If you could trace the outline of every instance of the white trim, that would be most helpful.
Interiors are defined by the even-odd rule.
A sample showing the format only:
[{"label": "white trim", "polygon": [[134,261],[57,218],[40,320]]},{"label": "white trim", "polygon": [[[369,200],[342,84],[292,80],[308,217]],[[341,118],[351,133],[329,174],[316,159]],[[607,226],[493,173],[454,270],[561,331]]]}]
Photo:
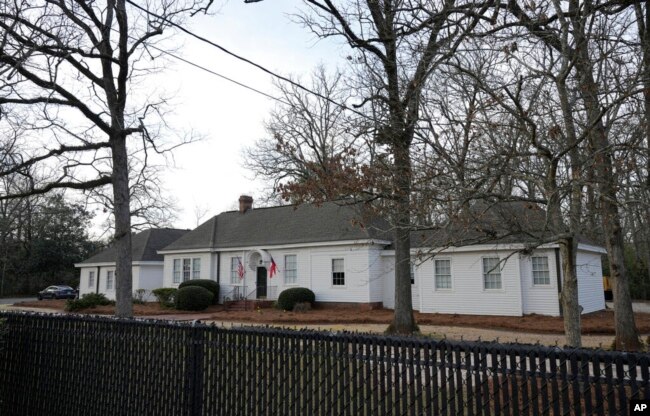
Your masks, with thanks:
[{"label": "white trim", "polygon": [[[348,281],[346,277],[347,272],[346,261],[346,256],[340,256],[333,255],[335,256],[330,257],[330,287],[334,289],[345,289],[348,285]],[[334,260],[339,260],[343,261],[343,285],[338,285],[334,284]],[[336,272],[339,273],[341,272]]]},{"label": "white trim", "polygon": [[216,252],[220,250],[213,250],[206,248],[201,248],[199,249],[195,249],[173,250],[159,250],[158,249],[157,254],[179,254],[198,253],[207,253]]},{"label": "white trim", "polygon": [[[455,288],[453,274],[453,260],[451,256],[443,256],[443,257],[431,259],[433,260],[433,292],[442,292],[444,293],[455,292]],[[450,288],[438,288],[437,284],[436,265],[435,262],[438,261],[449,261],[449,266]]]},{"label": "white trim", "polygon": [[[528,258],[528,262],[530,273],[530,287],[535,289],[552,288],[552,283],[553,281],[551,271],[551,260],[549,255],[537,254],[531,254]],[[549,277],[548,283],[535,283],[535,278],[532,258],[547,258],[547,267],[548,279]]]},{"label": "white trim", "polygon": [[270,250],[292,248],[323,247],[330,246],[353,245],[389,245],[393,243],[387,240],[365,239],[360,240],[344,240],[324,242],[299,243],[285,244],[272,244],[261,246],[260,245],[250,246],[243,246],[231,247],[194,249],[182,250],[160,250],[156,252],[159,254],[177,254],[199,252],[219,252],[226,253],[232,251],[239,251],[258,250],[262,247],[265,250]]},{"label": "white trim", "polygon": [[603,254],[607,254],[607,250],[605,248],[588,244],[582,243],[578,243],[578,250],[582,250],[585,251],[598,253]]},{"label": "white trim", "polygon": [[[101,267],[115,267],[116,263],[114,262],[100,262],[96,263],[77,263],[73,265],[78,268]],[[133,261],[131,266],[137,266],[158,265],[164,265],[164,261]]]},{"label": "white trim", "polygon": [[[502,259],[497,255],[484,255],[480,257],[481,261],[481,284],[483,292],[488,292],[486,293],[495,292],[505,292],[505,287],[503,273],[502,274],[503,269],[502,265],[505,265],[505,262],[507,262],[507,259]],[[499,278],[500,288],[486,288],[485,281],[486,274],[484,259],[497,259],[497,268],[499,272]],[[495,268],[490,269],[495,271]]]},{"label": "white trim", "polygon": [[[480,244],[474,245],[442,248],[430,247],[411,248],[411,255],[420,256],[431,256],[443,254],[447,254],[457,252],[500,251],[517,251],[531,248],[521,242],[516,244]],[[608,252],[602,247],[578,243],[578,250],[593,252],[604,254]],[[559,248],[558,243],[549,243],[534,247],[535,250]],[[382,256],[395,256],[395,250],[384,250],[379,254]]]}]

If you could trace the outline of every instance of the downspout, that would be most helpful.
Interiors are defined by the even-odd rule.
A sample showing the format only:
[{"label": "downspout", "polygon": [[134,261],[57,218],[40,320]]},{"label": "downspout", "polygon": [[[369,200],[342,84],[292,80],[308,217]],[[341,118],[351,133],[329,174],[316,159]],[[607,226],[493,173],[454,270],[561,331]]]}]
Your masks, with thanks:
[{"label": "downspout", "polygon": [[[217,257],[216,264],[216,280],[219,287],[220,289],[220,252],[216,252]],[[220,291],[221,293],[221,290]]]},{"label": "downspout", "polygon": [[560,258],[560,251],[559,247],[554,249],[555,255],[556,274],[557,280],[558,294],[559,310],[560,316],[563,316],[563,311],[561,298],[562,288],[562,272]]}]

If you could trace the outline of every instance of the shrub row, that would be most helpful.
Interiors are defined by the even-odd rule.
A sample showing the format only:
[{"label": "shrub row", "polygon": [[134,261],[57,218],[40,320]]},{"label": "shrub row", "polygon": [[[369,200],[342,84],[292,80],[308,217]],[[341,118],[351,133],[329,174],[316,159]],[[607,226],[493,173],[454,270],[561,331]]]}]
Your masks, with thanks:
[{"label": "shrub row", "polygon": [[168,307],[174,307],[180,310],[190,310],[194,311],[203,310],[212,304],[217,304],[219,297],[219,284],[213,280],[205,279],[196,279],[187,281],[181,283],[178,289],[174,288],[159,288],[151,291],[161,305]]},{"label": "shrub row", "polygon": [[116,302],[110,300],[102,293],[89,293],[83,295],[80,299],[76,299],[68,300],[65,307],[66,311],[76,311],[84,309],[93,308],[97,306],[111,305]]}]

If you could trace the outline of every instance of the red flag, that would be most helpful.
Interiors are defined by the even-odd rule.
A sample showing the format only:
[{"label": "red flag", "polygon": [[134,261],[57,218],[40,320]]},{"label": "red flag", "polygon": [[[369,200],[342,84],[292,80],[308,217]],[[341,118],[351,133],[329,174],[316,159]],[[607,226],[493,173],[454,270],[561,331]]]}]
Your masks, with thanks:
[{"label": "red flag", "polygon": [[272,278],[278,272],[278,268],[277,265],[272,257],[271,256],[271,261],[269,273],[269,278]]},{"label": "red flag", "polygon": [[243,278],[245,274],[245,269],[242,263],[240,258],[238,256],[238,261],[237,272],[240,279],[244,279]]}]

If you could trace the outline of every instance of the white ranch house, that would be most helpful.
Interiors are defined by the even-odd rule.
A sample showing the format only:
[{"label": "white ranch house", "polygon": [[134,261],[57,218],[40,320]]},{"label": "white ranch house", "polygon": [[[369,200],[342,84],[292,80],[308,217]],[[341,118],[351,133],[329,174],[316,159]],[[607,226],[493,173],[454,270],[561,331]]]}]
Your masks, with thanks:
[{"label": "white ranch house", "polygon": [[[354,224],[359,215],[355,207],[326,203],[321,206],[307,205],[252,209],[252,198],[241,196],[239,210],[221,213],[157,251],[164,259],[164,266],[158,268],[160,287],[176,287],[184,280],[200,278],[218,281],[221,289],[221,301],[246,297],[250,299],[275,299],[280,292],[289,287],[307,287],[314,291],[317,302],[340,304],[356,304],[363,307],[394,307],[394,253],[388,225],[380,220],[363,220],[364,228]],[[503,224],[516,218],[519,224],[537,224],[542,210],[521,204],[510,204],[505,212],[487,209],[488,217],[482,217],[478,228],[476,220],[441,230],[418,231],[412,234],[412,288],[414,309],[422,312],[520,316],[533,313],[556,316],[561,315],[559,297],[563,276],[557,274],[560,262],[558,244],[545,244],[531,249],[531,232],[513,232],[513,224]],[[580,243],[578,256],[579,300],[585,314],[605,308],[600,257],[606,250],[593,244]],[[90,281],[93,269],[87,262],[81,263],[81,294],[92,291]],[[486,223],[509,229],[507,233],[486,232]],[[106,292],[103,285],[95,283],[96,289],[112,296],[114,292]],[[270,277],[271,262],[277,264],[277,273]],[[134,288],[145,287],[134,276]]]},{"label": "white ranch house", "polygon": [[[163,248],[190,231],[189,230],[171,229],[149,229],[132,236],[132,264],[133,288],[150,290],[158,288],[163,286],[163,273],[164,257],[156,252]],[[91,293],[104,293],[109,299],[115,299],[115,259],[116,255],[114,247],[109,247],[76,265],[81,271],[79,290],[80,295]]]}]

